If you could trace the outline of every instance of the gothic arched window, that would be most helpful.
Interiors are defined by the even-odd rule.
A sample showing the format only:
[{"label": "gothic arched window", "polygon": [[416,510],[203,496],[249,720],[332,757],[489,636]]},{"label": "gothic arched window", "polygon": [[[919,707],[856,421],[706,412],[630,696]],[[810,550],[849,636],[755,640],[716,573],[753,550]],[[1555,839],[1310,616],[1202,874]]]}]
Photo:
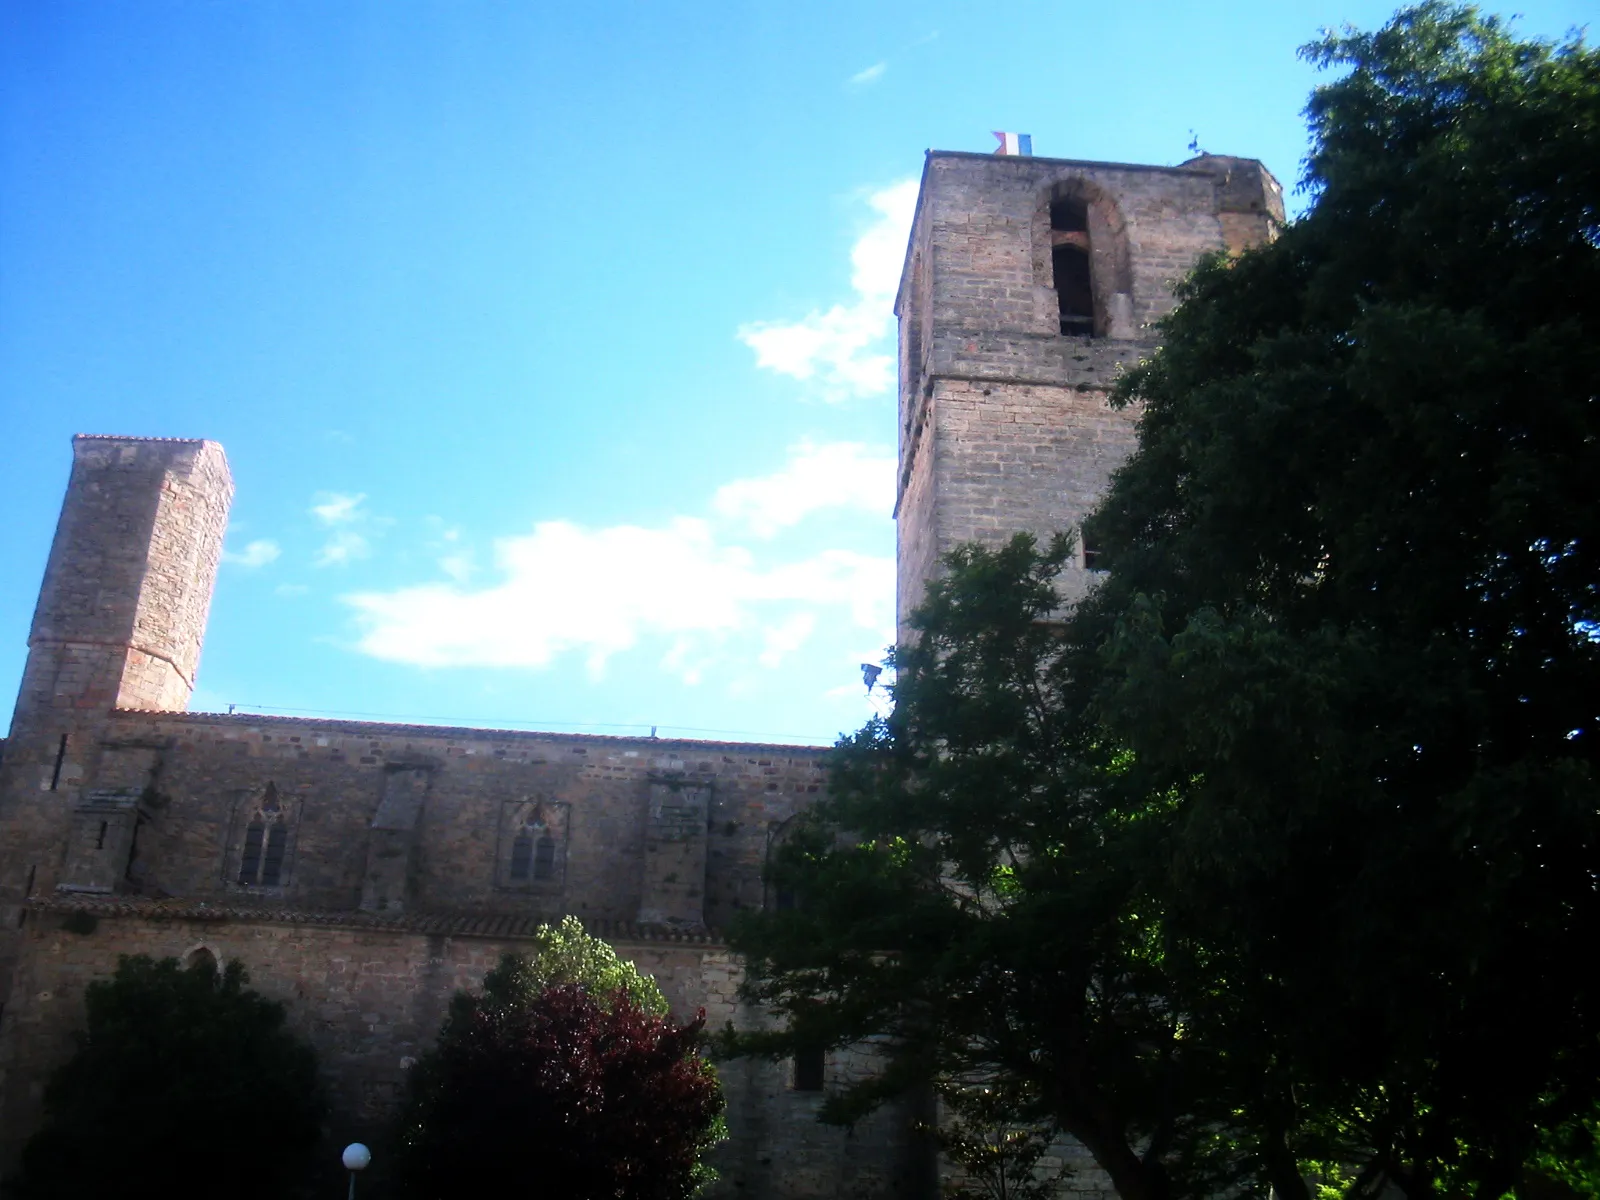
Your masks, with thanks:
[{"label": "gothic arched window", "polygon": [[280,886],[284,879],[289,830],[288,815],[279,798],[275,784],[269,782],[260,799],[251,812],[245,828],[237,882],[249,886]]},{"label": "gothic arched window", "polygon": [[540,800],[530,800],[507,806],[503,837],[509,838],[509,853],[504,849],[506,842],[502,841],[501,886],[517,888],[560,884],[563,875],[565,842],[567,835],[568,805]]}]

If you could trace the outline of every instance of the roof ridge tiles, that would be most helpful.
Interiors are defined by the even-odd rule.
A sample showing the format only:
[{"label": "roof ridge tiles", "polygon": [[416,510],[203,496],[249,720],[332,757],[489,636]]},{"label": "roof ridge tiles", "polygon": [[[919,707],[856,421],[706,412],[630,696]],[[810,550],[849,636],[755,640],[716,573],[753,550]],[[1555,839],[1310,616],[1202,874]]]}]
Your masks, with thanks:
[{"label": "roof ridge tiles", "polygon": [[[80,893],[64,893],[27,900],[29,907],[44,912],[118,918],[309,925],[381,932],[522,940],[534,938],[540,928],[551,924],[553,919],[532,914],[455,911],[426,911],[386,916],[355,910],[294,909],[289,907],[172,897],[162,898]],[[679,929],[599,918],[579,918],[588,933],[606,940],[710,946],[724,945],[720,932],[702,927]]]},{"label": "roof ridge tiles", "polygon": [[654,737],[642,734],[630,735],[506,729],[475,726],[439,725],[363,720],[348,718],[318,717],[249,713],[216,713],[195,711],[113,708],[111,716],[156,719],[178,719],[196,722],[234,722],[309,725],[327,728],[343,727],[371,731],[412,732],[435,737],[468,736],[575,740],[609,744],[638,743],[661,746],[722,747],[769,750],[807,754],[823,754],[834,748],[823,744]]}]

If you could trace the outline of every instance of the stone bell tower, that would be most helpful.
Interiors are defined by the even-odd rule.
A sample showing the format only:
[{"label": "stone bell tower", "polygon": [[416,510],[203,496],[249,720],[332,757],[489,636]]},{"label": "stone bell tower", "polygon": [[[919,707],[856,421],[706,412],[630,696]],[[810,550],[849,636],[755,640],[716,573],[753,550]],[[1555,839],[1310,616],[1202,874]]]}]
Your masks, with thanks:
[{"label": "stone bell tower", "polygon": [[[933,151],[928,154],[896,306],[899,323],[898,613],[902,628],[943,554],[964,541],[999,542],[1018,532],[1075,532],[1134,445],[1137,413],[1110,409],[1107,396],[1119,370],[1156,350],[1155,322],[1173,307],[1172,286],[1208,251],[1235,253],[1270,238],[1285,218],[1280,185],[1257,160],[1204,155],[1173,168],[1002,155]],[[1081,596],[1092,580],[1095,549],[1079,541],[1077,558],[1060,583],[1065,600]]]},{"label": "stone bell tower", "polygon": [[[10,937],[23,921],[18,905],[25,897],[61,887],[92,891],[118,891],[137,823],[145,780],[138,769],[106,770],[106,757],[139,758],[139,748],[106,745],[103,729],[113,710],[186,710],[193,688],[234,485],[221,447],[212,441],[79,436],[73,440],[73,464],[29,638],[29,652],[0,771],[0,931],[0,997],[6,995]],[[116,776],[123,787],[83,790],[82,781]]]},{"label": "stone bell tower", "polygon": [[185,710],[194,684],[233,486],[221,445],[197,440],[122,438],[80,435],[73,440],[73,467],[31,629],[27,662],[12,733],[25,736],[36,728],[115,708]]}]

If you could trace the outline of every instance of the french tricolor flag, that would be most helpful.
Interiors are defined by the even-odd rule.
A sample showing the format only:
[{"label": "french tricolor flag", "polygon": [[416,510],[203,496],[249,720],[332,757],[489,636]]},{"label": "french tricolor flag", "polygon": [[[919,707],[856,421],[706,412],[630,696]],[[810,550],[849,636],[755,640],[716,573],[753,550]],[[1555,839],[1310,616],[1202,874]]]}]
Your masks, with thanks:
[{"label": "french tricolor flag", "polygon": [[1010,132],[994,131],[994,136],[999,140],[999,147],[995,150],[995,155],[1014,156],[1032,156],[1032,148],[1031,135]]}]

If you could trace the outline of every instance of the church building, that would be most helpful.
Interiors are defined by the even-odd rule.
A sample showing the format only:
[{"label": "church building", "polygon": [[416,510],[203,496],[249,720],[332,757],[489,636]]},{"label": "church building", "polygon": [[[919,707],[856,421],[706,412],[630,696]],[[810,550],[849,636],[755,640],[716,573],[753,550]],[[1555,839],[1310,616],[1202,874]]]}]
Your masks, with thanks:
[{"label": "church building", "polygon": [[[503,953],[517,951],[538,925],[571,914],[657,979],[680,1018],[704,1007],[710,1027],[762,1021],[737,999],[740,968],[718,934],[735,911],[768,903],[762,870],[775,837],[827,788],[825,748],[503,731],[189,711],[234,484],[222,446],[210,441],[80,434],[29,637],[28,659],[0,765],[0,1173],[38,1123],[44,1080],[71,1052],[87,984],[110,975],[123,953],[244,962],[255,988],[287,1005],[291,1025],[315,1045],[330,1086],[336,1142],[372,1136],[396,1104],[408,1064],[433,1040],[453,991],[474,986]],[[1205,252],[1236,252],[1271,237],[1284,216],[1280,186],[1258,161],[1205,155],[1173,168],[936,151],[928,154],[896,308],[899,319],[898,606],[903,622],[945,552],[965,541],[1076,529],[1134,443],[1136,414],[1106,404],[1117,370],[1155,351],[1153,323],[1173,306],[1172,286]],[[848,1133],[815,1121],[825,1089],[867,1065],[848,1049],[799,1062],[723,1064],[731,1139],[718,1153],[720,1197],[932,1196],[936,1180],[904,1113],[891,1107]],[[1094,546],[1084,546],[1061,586],[1069,602],[1093,582]],[[1086,1170],[1077,1190],[1104,1190]]]}]

